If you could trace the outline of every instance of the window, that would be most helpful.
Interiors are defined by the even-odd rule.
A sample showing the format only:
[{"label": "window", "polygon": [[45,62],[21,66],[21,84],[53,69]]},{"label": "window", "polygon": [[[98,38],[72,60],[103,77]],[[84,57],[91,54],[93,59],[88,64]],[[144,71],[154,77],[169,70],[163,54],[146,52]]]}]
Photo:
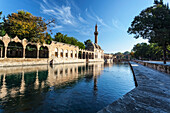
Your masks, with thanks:
[{"label": "window", "polygon": [[61,49],[60,56],[62,59],[63,57],[63,49]]},{"label": "window", "polygon": [[66,50],[65,53],[66,58],[68,58],[68,50]]},{"label": "window", "polygon": [[72,50],[70,56],[71,54],[71,58],[73,58],[73,52]]},{"label": "window", "polygon": [[75,51],[75,58],[77,58],[77,51]]}]

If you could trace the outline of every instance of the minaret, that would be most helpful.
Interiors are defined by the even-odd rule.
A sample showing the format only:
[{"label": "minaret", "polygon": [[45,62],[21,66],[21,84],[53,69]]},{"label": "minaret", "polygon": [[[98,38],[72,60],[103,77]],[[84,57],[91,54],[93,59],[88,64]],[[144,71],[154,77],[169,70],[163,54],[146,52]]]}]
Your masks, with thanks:
[{"label": "minaret", "polygon": [[97,45],[98,41],[98,33],[97,29],[97,25],[96,23],[94,35],[95,35],[95,42]]}]

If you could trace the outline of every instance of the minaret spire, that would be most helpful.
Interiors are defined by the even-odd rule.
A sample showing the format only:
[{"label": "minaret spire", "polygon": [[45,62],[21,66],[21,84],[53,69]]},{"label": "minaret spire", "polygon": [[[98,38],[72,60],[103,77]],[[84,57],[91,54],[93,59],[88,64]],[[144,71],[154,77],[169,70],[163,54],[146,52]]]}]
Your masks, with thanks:
[{"label": "minaret spire", "polygon": [[98,41],[98,34],[97,27],[97,23],[96,23],[94,35],[95,35],[95,42],[97,45]]}]

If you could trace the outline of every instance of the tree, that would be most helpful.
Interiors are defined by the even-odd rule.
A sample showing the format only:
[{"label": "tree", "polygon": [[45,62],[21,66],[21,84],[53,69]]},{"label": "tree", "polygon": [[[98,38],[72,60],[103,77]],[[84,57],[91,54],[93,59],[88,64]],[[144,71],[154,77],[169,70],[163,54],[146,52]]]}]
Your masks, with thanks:
[{"label": "tree", "polygon": [[50,34],[48,33],[46,33],[45,39],[42,40],[45,40],[46,45],[47,44],[51,44],[53,39],[52,38]]},{"label": "tree", "polygon": [[126,51],[122,54],[125,55],[129,55],[131,53],[128,51]]},{"label": "tree", "polygon": [[76,38],[72,37],[68,37],[68,36],[63,34],[59,32],[55,34],[57,35],[53,36],[55,37],[54,40],[55,41],[69,44],[77,46],[81,49],[85,49],[85,45],[81,42],[79,42]]},{"label": "tree", "polygon": [[85,49],[85,45],[81,42],[79,42],[75,45],[78,46],[79,46],[80,49]]},{"label": "tree", "polygon": [[132,56],[137,59],[146,60],[158,60],[162,59],[163,55],[162,47],[158,46],[158,44],[156,43],[146,44],[148,43],[139,43],[135,45],[134,46],[132,50],[133,54],[132,52],[133,55]]},{"label": "tree", "polygon": [[149,47],[150,46],[146,44],[148,43],[143,43],[139,44],[139,43],[135,45],[132,50],[134,51],[134,54],[135,58],[140,59],[148,59],[149,57],[149,52],[148,54]]},{"label": "tree", "polygon": [[163,0],[162,0],[159,2],[156,0],[155,1],[155,5],[144,10],[137,16],[136,16],[131,24],[131,27],[129,27],[128,32],[129,34],[133,34],[135,35],[134,38],[138,38],[141,37],[144,39],[148,39],[150,43],[156,43],[163,48],[164,52],[164,64],[166,64],[166,51],[170,52],[167,48],[167,47],[170,43],[170,10],[168,6],[163,4]]},{"label": "tree", "polygon": [[5,17],[4,20],[4,27],[6,32],[9,36],[13,38],[13,37],[17,36],[21,39],[22,39],[26,38],[29,41],[34,42],[38,42],[45,43],[48,38],[49,38],[47,34],[47,26],[51,24],[50,23],[54,22],[54,20],[50,21],[47,23],[46,24],[42,18],[43,17],[37,17],[32,15],[31,13],[21,10],[16,13],[9,14],[6,19]]},{"label": "tree", "polygon": [[89,43],[93,42],[89,39],[85,41],[84,40],[84,44],[87,46]]}]

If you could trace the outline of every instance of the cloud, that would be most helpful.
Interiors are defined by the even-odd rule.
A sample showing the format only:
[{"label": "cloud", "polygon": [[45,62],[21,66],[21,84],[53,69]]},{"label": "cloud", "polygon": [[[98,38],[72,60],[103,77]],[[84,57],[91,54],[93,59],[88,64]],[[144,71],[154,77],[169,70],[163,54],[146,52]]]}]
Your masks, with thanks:
[{"label": "cloud", "polygon": [[112,19],[112,23],[114,28],[118,30],[126,31],[126,29],[124,25],[118,20],[116,19]]},{"label": "cloud", "polygon": [[104,23],[103,19],[97,16],[96,17],[98,22],[102,25],[109,28],[109,26],[108,25]]},{"label": "cloud", "polygon": [[85,36],[88,38],[93,37],[94,27],[97,21],[99,27],[105,27],[110,28],[109,25],[107,25],[101,17],[97,15],[96,14],[91,8],[87,8],[83,11],[75,4],[73,0],[72,1],[66,0],[56,0],[58,1],[52,0],[44,0],[40,3],[40,8],[42,13],[46,15],[55,19],[56,21],[56,23],[52,29],[57,31],[58,32],[63,31],[67,33],[78,33],[80,38]]},{"label": "cloud", "polygon": [[55,4],[56,5],[52,5],[46,2],[48,1],[44,0],[42,1],[44,2],[40,4],[42,12],[45,14],[52,16],[56,19],[63,24],[77,25],[76,24],[75,19],[71,12],[71,6],[66,6],[62,5],[61,7]]},{"label": "cloud", "polygon": [[87,21],[81,17],[80,13],[78,17],[78,18],[80,22],[85,23],[87,23]]}]

